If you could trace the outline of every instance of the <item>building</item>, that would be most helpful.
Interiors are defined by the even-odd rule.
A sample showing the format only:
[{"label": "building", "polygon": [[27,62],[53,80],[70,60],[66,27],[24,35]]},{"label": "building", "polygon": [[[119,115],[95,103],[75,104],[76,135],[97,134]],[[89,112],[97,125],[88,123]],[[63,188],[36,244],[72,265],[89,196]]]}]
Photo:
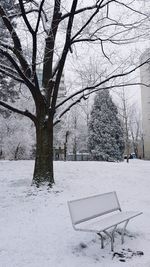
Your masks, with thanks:
[{"label": "building", "polygon": [[[149,160],[150,160],[150,87],[149,87],[142,85],[141,88],[141,95],[142,113],[142,118],[143,136],[143,151],[144,159]],[[141,83],[146,84],[150,84],[150,64],[144,64],[140,69]],[[148,58],[150,58],[150,49],[147,49],[142,55],[140,59],[140,61],[141,63],[145,61]]]}]

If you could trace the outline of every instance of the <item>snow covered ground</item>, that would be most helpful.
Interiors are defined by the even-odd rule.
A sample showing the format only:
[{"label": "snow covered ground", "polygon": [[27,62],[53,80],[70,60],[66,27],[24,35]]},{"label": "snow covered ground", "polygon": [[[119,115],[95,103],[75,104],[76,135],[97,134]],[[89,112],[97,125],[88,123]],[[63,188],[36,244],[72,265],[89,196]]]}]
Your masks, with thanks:
[{"label": "snow covered ground", "polygon": [[[30,186],[32,178],[33,166],[33,161],[0,161],[0,267],[91,267],[95,266],[102,267],[118,267],[122,266],[129,267],[150,267],[150,161],[131,160],[129,164],[125,162],[119,163],[95,162],[55,162],[55,177],[56,183],[52,190],[47,191],[46,188],[38,189]],[[67,201],[78,198],[106,192],[116,190],[118,195],[122,209],[136,210],[143,211],[143,214],[130,221],[127,228],[127,232],[124,245],[120,245],[120,235],[116,233],[115,242],[115,253],[110,251],[110,244],[106,238],[105,243],[105,248],[101,250],[99,237],[92,233],[78,232],[73,230],[67,205]],[[121,262],[123,258],[126,262]]]}]

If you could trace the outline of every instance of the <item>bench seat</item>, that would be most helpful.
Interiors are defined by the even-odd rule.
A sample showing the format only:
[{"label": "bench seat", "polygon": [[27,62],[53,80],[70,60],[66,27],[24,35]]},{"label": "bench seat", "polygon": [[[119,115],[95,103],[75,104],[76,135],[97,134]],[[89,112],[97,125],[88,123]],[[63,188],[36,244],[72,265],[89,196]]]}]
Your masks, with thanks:
[{"label": "bench seat", "polygon": [[98,233],[102,231],[106,230],[124,222],[137,216],[141,214],[142,214],[142,212],[130,211],[122,211],[124,212],[119,212],[112,215],[107,216],[104,218],[100,218],[93,220],[94,219],[89,220],[91,221],[83,222],[74,226],[75,230],[90,232],[94,232]]}]

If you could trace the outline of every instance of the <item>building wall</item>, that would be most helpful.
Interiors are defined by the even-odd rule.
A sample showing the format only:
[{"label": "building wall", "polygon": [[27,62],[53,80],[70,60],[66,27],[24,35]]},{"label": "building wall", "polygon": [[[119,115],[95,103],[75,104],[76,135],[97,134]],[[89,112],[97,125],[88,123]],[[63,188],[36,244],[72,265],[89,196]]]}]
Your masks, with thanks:
[{"label": "building wall", "polygon": [[[144,158],[148,160],[150,160],[150,87],[147,87],[143,85],[141,87],[141,91],[142,117],[143,134],[144,144]],[[141,78],[141,82],[145,84],[150,84],[150,64],[146,64],[141,67],[140,72]],[[141,62],[145,61],[149,56],[150,59],[150,49],[147,49],[142,55],[140,61],[141,59]]]}]

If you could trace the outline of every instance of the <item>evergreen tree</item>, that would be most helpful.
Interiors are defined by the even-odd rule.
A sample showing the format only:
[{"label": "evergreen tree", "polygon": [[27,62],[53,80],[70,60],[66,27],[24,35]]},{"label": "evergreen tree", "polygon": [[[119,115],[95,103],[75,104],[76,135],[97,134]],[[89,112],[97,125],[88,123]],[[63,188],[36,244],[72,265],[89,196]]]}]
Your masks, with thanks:
[{"label": "evergreen tree", "polygon": [[[19,98],[19,89],[17,92],[18,87],[12,78],[11,78],[7,76],[1,71],[0,76],[0,101],[9,102],[15,102],[15,100]],[[3,158],[5,153],[6,153],[6,147],[9,147],[10,147],[9,142],[5,141],[6,136],[4,129],[6,126],[10,116],[11,116],[11,111],[5,109],[0,107],[0,158]],[[10,36],[2,20],[0,20],[0,44],[3,48],[3,44],[11,44],[11,41]],[[0,3],[5,10],[10,14],[14,14],[13,13],[15,6],[15,1],[13,0],[1,0]],[[1,68],[2,70],[6,68],[3,66],[5,66],[13,70],[14,68],[8,60],[2,54],[0,58]],[[13,26],[15,26],[15,24],[13,21]],[[7,49],[6,45],[5,48]],[[5,143],[6,143],[6,146],[5,147]]]},{"label": "evergreen tree", "polygon": [[89,131],[88,146],[90,151],[95,159],[100,160],[112,161],[113,160],[122,160],[123,158],[124,147],[123,128],[122,129],[121,123],[118,117],[118,113],[116,105],[113,102],[108,90],[102,90],[97,93],[95,97],[93,107],[91,113],[89,124]]},{"label": "evergreen tree", "polygon": [[[16,97],[18,96],[18,94],[16,90],[11,90],[14,88],[15,84],[13,80],[14,79],[9,78],[2,73],[0,75],[0,100],[6,101],[10,100],[8,101],[14,102]],[[7,30],[6,29],[2,20],[0,20],[0,41],[3,43],[10,43],[10,38]],[[1,3],[3,7],[4,8],[8,11],[7,12],[11,14],[13,12],[14,6],[14,0],[1,0]],[[1,60],[2,65],[8,66],[9,67],[13,69],[13,68],[4,56],[1,55],[0,62]],[[0,109],[0,113],[4,115],[3,116],[7,117],[9,113],[4,110],[5,109]],[[15,24],[14,22],[13,25]]]}]

